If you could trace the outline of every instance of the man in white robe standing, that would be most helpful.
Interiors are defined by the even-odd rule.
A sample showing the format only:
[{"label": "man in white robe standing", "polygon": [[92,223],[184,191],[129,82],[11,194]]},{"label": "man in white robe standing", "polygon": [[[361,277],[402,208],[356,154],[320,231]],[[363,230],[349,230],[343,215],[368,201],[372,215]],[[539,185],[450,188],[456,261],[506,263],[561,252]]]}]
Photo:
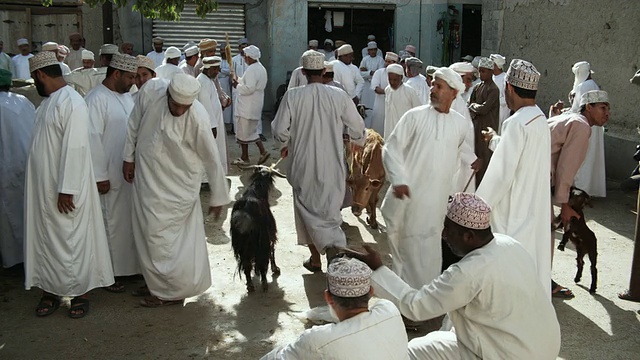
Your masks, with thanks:
[{"label": "man in white robe standing", "polygon": [[[477,157],[467,159],[459,158],[459,167],[454,178],[454,192],[467,192],[472,193],[476,191],[475,182],[471,180],[475,174],[474,170],[470,167],[472,163],[467,163],[468,160],[475,161]],[[473,148],[475,140],[474,135],[474,128],[471,116],[462,92],[458,92],[455,99],[451,105],[451,109],[459,113],[467,120],[468,126],[467,134],[465,138],[465,141],[470,148]],[[473,70],[473,67],[467,63],[454,63],[448,67],[460,75],[464,84],[465,81],[465,77],[469,75],[467,66]],[[460,64],[468,64],[461,67]]]},{"label": "man in white robe standing", "polygon": [[9,70],[0,69],[0,145],[0,166],[3,170],[0,174],[0,263],[5,269],[24,262],[24,191],[26,162],[31,138],[35,122],[35,107],[26,97],[9,91],[12,83],[12,74]]},{"label": "man in white robe standing", "polygon": [[426,77],[422,75],[423,67],[423,62],[419,59],[414,57],[410,57],[405,60],[405,70],[406,80],[405,84],[409,86],[415,90],[418,95],[421,105],[427,105],[429,101],[430,90],[427,84]]},{"label": "man in white robe standing", "polygon": [[[441,273],[441,220],[446,212],[446,201],[453,191],[452,179],[459,166],[458,158],[462,157],[476,169],[479,162],[470,160],[475,158],[473,148],[469,148],[465,140],[468,133],[468,121],[456,111],[450,111],[450,107],[458,92],[463,91],[464,86],[459,75],[451,69],[441,68],[434,73],[429,105],[418,107],[408,111],[400,120],[391,134],[385,141],[383,152],[383,161],[388,180],[391,184],[382,204],[381,210],[385,220],[393,264],[393,271],[409,285],[417,289],[435,278]],[[428,209],[430,216],[424,217],[425,209]]]},{"label": "man in white robe standing", "polygon": [[10,56],[3,51],[4,47],[4,43],[3,40],[0,40],[0,69],[3,69],[8,71],[14,74],[15,70],[14,65]]},{"label": "man in white robe standing", "polygon": [[185,50],[185,59],[180,62],[178,66],[183,72],[189,75],[196,77],[195,72],[195,66],[199,59],[198,55],[199,53],[198,47],[194,45],[190,47]]},{"label": "man in white robe standing", "polygon": [[377,43],[373,41],[370,41],[367,46],[368,54],[362,58],[359,69],[364,82],[362,93],[362,97],[360,103],[365,105],[369,109],[366,113],[365,124],[366,127],[371,127],[372,115],[376,94],[371,87],[371,81],[374,74],[377,70],[384,67],[384,60],[382,56],[378,56],[378,50]]},{"label": "man in white robe standing", "polygon": [[312,256],[302,264],[305,268],[313,272],[321,271],[321,254],[327,254],[327,259],[336,254],[336,247],[346,247],[346,238],[341,228],[342,218],[340,211],[345,195],[346,180],[346,168],[344,160],[343,132],[346,127],[352,143],[362,146],[365,140],[364,123],[350,97],[343,90],[322,84],[322,75],[324,71],[324,54],[314,51],[307,51],[303,56],[303,69],[308,80],[308,85],[292,89],[285,93],[277,113],[272,123],[272,132],[276,141],[280,144],[282,157],[289,156],[287,178],[293,189],[295,224],[299,245],[308,245]]},{"label": "man in white robe standing", "polygon": [[202,72],[197,78],[201,86],[198,96],[198,100],[203,106],[207,112],[212,132],[218,149],[218,153],[220,157],[220,161],[226,175],[228,171],[227,158],[226,137],[225,133],[222,109],[217,90],[214,82],[220,71],[220,66],[222,62],[221,58],[217,56],[205,57],[202,62],[203,62]]},{"label": "man in white robe standing", "polygon": [[387,67],[388,80],[389,84],[385,90],[385,112],[384,131],[382,135],[385,139],[389,137],[403,115],[409,110],[422,105],[417,93],[413,88],[403,83],[404,70],[402,66],[398,64],[392,64]]},{"label": "man in white robe standing", "polygon": [[220,53],[222,61],[220,68],[220,72],[217,77],[219,83],[222,90],[226,96],[226,101],[223,101],[223,113],[224,121],[225,125],[229,127],[230,130],[233,125],[231,96],[232,94],[231,78],[230,80],[231,72],[231,68],[227,60],[225,51],[226,43],[224,42],[220,44]]},{"label": "man in white robe standing", "polygon": [[26,38],[22,38],[17,40],[17,44],[20,51],[20,54],[15,55],[12,59],[13,64],[15,71],[13,75],[14,78],[23,79],[27,80],[31,78],[28,59],[34,55],[30,53],[31,48],[29,42]]},{"label": "man in white robe standing", "polygon": [[196,99],[200,88],[199,82],[189,74],[177,73],[169,83],[162,79],[154,79],[147,82],[141,90],[129,120],[124,153],[123,174],[127,182],[133,182],[132,204],[134,236],[142,270],[150,295],[141,300],[141,306],[156,307],[183,303],[184,298],[200,295],[211,286],[211,275],[199,193],[203,166],[206,171],[211,193],[208,211],[218,217],[223,206],[230,202],[227,185],[206,112]]},{"label": "man in white robe standing", "polygon": [[82,54],[83,67],[72,71],[69,75],[65,76],[65,81],[77,91],[83,97],[87,95],[89,91],[101,83],[100,79],[104,77],[98,72],[100,71],[92,66],[95,64],[95,57],[93,52],[85,49]]},{"label": "man in white robe standing", "polygon": [[[245,55],[244,50],[249,44],[248,38],[243,38],[238,40],[238,51],[240,52],[232,57],[233,75],[231,81],[233,85],[233,80],[234,80],[242,77],[248,66],[244,58]],[[238,94],[236,88],[232,86],[232,116],[233,126],[234,132],[237,125],[237,98]]]},{"label": "man in white robe standing", "polygon": [[348,44],[345,44],[337,49],[338,56],[338,60],[334,60],[334,77],[336,81],[343,85],[344,89],[357,106],[359,104],[364,84],[364,80],[361,75],[359,69],[354,65],[352,63],[354,56],[352,47]]},{"label": "man in white robe standing", "polygon": [[[85,98],[89,111],[89,134],[92,160],[95,179],[102,205],[103,217],[109,243],[111,259],[115,276],[128,276],[140,273],[138,258],[133,236],[131,202],[132,186],[122,178],[122,151],[124,147],[128,122],[134,103],[129,90],[135,83],[138,66],[137,59],[129,55],[115,54],[107,70],[107,76],[104,81],[89,92]],[[117,280],[114,285],[104,288],[108,291],[118,293],[125,292],[125,285]]]},{"label": "man in white robe standing", "polygon": [[493,81],[499,89],[500,93],[500,103],[499,122],[499,126],[497,130],[496,128],[498,134],[502,134],[502,125],[505,120],[510,116],[510,110],[506,103],[505,92],[505,78],[506,74],[503,70],[503,66],[504,66],[506,62],[506,58],[499,54],[491,54],[490,59],[494,61],[493,77]]},{"label": "man in white robe standing", "polygon": [[35,127],[27,161],[25,195],[25,288],[37,287],[43,290],[43,295],[36,309],[36,316],[46,316],[54,312],[60,305],[60,297],[73,297],[68,315],[73,318],[85,317],[89,310],[89,302],[84,294],[95,288],[108,286],[114,283],[113,271],[109,254],[109,247],[101,212],[100,203],[91,161],[88,126],[88,110],[83,98],[63,81],[61,68],[54,53],[45,51],[36,55],[29,60],[31,73],[40,96],[46,97],[37,110]]},{"label": "man in white robe standing", "polygon": [[84,49],[81,45],[82,37],[80,33],[76,32],[69,35],[69,44],[71,48],[67,56],[64,61],[69,67],[72,71],[82,67],[82,52]]},{"label": "man in white robe standing", "polygon": [[[600,126],[593,127],[589,141],[589,147],[584,161],[575,178],[575,186],[587,192],[590,196],[597,197],[606,197],[606,172],[604,150],[604,128]],[[582,61],[575,64],[572,69],[575,75],[574,86],[573,91],[575,94],[571,110],[578,113],[580,109],[579,103],[583,94],[589,91],[600,90],[600,88],[591,76],[592,72],[590,63]]]},{"label": "man in white robe standing", "polygon": [[240,144],[242,151],[241,157],[232,162],[233,165],[246,166],[250,164],[249,161],[248,148],[249,144],[255,143],[259,150],[260,154],[258,164],[262,164],[268,160],[270,154],[264,147],[261,137],[262,110],[264,103],[264,92],[268,79],[266,70],[259,60],[261,56],[260,49],[253,45],[244,48],[245,61],[248,66],[245,72],[241,78],[233,80],[233,86],[237,92],[237,97],[235,102],[236,114],[236,141]]},{"label": "man in white robe standing", "polygon": [[163,49],[164,39],[160,37],[156,37],[152,39],[152,43],[154,50],[153,50],[146,55],[147,57],[151,58],[154,62],[156,68],[163,64],[163,60],[165,59],[165,55]]},{"label": "man in white robe standing", "polygon": [[399,59],[398,55],[392,52],[386,52],[385,59],[384,68],[378,69],[374,74],[371,81],[371,89],[375,92],[375,97],[371,123],[369,128],[374,130],[380,134],[384,134],[385,104],[385,90],[388,85],[388,77],[387,68],[389,65],[397,63]]},{"label": "man in white robe standing", "polygon": [[[363,59],[368,56],[369,50],[369,43],[371,42],[375,42],[376,38],[373,34],[367,36],[367,46],[361,49],[361,54]],[[375,56],[382,58],[383,54],[381,50],[377,48],[377,44],[376,46],[376,54]]]},{"label": "man in white robe standing", "polygon": [[441,236],[449,248],[462,259],[449,267],[434,280],[417,287],[410,286],[382,263],[380,255],[365,244],[366,253],[355,256],[369,265],[373,272],[371,282],[375,295],[393,302],[404,316],[417,321],[435,319],[447,313],[450,321],[438,331],[411,340],[408,345],[409,358],[415,360],[502,359],[527,360],[531,359],[555,360],[560,350],[560,329],[555,310],[543,287],[539,284],[532,259],[518,241],[506,235],[492,232],[490,225],[491,209],[478,195],[466,193],[455,193],[448,204]]},{"label": "man in white robe standing", "polygon": [[507,103],[514,114],[504,122],[501,136],[495,135],[495,130],[489,130],[493,138],[490,144],[493,155],[482,182],[478,188],[476,193],[492,207],[492,227],[496,232],[510,236],[518,240],[533,258],[538,276],[547,296],[552,297],[549,282],[551,274],[551,255],[548,242],[549,224],[551,217],[551,198],[545,195],[549,193],[549,174],[551,154],[550,133],[545,114],[535,103],[540,74],[532,64],[523,60],[513,59],[507,72],[505,93]]},{"label": "man in white robe standing", "polygon": [[179,73],[185,73],[177,66],[181,56],[181,51],[177,47],[171,46],[164,52],[165,56],[165,63],[159,66],[155,69],[156,77],[170,81],[174,74]]}]

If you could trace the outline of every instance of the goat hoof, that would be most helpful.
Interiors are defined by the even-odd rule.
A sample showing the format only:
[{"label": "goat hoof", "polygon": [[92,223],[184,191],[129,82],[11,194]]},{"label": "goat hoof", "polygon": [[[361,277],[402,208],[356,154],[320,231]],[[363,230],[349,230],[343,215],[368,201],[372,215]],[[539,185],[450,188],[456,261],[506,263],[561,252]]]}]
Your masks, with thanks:
[{"label": "goat hoof", "polygon": [[579,283],[581,279],[582,278],[575,278],[574,281],[575,283]]},{"label": "goat hoof", "polygon": [[274,269],[273,267],[272,274],[275,275],[276,275],[276,276],[281,274],[281,271],[279,267],[275,267]]},{"label": "goat hoof", "polygon": [[563,251],[565,250],[565,246],[561,245],[560,244],[557,248],[558,250]]},{"label": "goat hoof", "polygon": [[372,229],[376,229],[378,228],[378,224],[377,221],[373,220],[370,219],[372,218],[367,217],[367,223]]},{"label": "goat hoof", "polygon": [[596,293],[596,289],[591,289],[589,290],[590,294],[595,294]]},{"label": "goat hoof", "polygon": [[250,293],[255,292],[255,288],[254,285],[247,285],[247,291]]}]

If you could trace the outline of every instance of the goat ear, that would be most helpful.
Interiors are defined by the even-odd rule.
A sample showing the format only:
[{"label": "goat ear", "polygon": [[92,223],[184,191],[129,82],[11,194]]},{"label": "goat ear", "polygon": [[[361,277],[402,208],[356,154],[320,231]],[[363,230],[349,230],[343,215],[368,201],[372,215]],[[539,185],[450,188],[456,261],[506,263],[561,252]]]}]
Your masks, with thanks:
[{"label": "goat ear", "polygon": [[381,181],[377,179],[371,179],[370,182],[371,185],[375,187],[379,186],[381,185]]}]

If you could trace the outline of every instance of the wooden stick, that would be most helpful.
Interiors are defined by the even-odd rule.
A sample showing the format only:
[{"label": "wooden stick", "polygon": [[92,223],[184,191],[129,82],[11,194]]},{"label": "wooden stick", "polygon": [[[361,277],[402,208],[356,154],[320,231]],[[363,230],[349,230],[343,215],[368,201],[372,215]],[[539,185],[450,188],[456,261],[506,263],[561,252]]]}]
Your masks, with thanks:
[{"label": "wooden stick", "polygon": [[466,185],[463,190],[462,192],[466,192],[467,188],[469,187],[470,183],[474,177],[475,175],[475,171],[471,176],[466,184]]},{"label": "wooden stick", "polygon": [[233,66],[231,54],[231,47],[229,37],[227,32],[225,32],[225,36],[226,44],[224,51],[226,56],[226,60],[230,68],[230,78],[234,80],[238,80],[237,79]]}]

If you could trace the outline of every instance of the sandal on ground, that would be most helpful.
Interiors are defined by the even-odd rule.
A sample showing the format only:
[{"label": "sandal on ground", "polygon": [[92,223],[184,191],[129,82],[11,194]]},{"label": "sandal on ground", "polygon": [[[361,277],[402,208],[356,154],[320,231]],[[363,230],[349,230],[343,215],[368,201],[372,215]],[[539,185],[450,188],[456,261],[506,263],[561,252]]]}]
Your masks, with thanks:
[{"label": "sandal on ground", "polygon": [[246,161],[240,158],[236,158],[238,159],[232,161],[231,163],[232,165],[243,166],[249,166],[250,164],[250,162],[248,161]]},{"label": "sandal on ground", "polygon": [[105,290],[109,292],[116,293],[121,293],[125,292],[126,289],[124,284],[121,282],[115,282],[115,283],[109,286],[102,288]]},{"label": "sandal on ground", "polygon": [[566,299],[571,299],[575,297],[575,296],[570,289],[566,288],[560,286],[560,290],[553,292],[552,293],[552,297]]},{"label": "sandal on ground", "polygon": [[269,159],[271,155],[270,152],[266,151],[265,152],[261,154],[260,159],[259,157],[258,165],[262,165],[263,164]]},{"label": "sandal on ground", "polygon": [[640,298],[639,296],[635,296],[630,293],[629,290],[627,290],[623,292],[618,294],[618,297],[623,300],[631,301],[636,302],[640,302]]},{"label": "sandal on ground", "polygon": [[38,305],[35,310],[37,317],[43,317],[51,314],[56,311],[59,307],[60,303],[60,299],[56,296],[47,294],[42,296]]},{"label": "sandal on ground", "polygon": [[138,297],[143,297],[150,296],[151,294],[147,286],[141,286],[143,287],[139,287],[139,288],[132,291],[132,295]]},{"label": "sandal on ground", "polygon": [[182,300],[162,300],[154,296],[148,296],[141,300],[140,299],[140,304],[145,307],[154,308],[167,306],[172,305],[182,305],[184,301]]},{"label": "sandal on ground", "polygon": [[303,267],[309,271],[313,273],[320,272],[322,271],[322,266],[312,265],[312,259],[310,256],[308,259],[303,262]]},{"label": "sandal on ground", "polygon": [[[90,307],[89,300],[85,298],[75,297],[77,298],[72,299],[70,303],[70,307],[68,311],[68,316],[75,319],[84,317],[89,311]],[[79,313],[74,313],[74,311],[80,310],[82,311]]]}]

